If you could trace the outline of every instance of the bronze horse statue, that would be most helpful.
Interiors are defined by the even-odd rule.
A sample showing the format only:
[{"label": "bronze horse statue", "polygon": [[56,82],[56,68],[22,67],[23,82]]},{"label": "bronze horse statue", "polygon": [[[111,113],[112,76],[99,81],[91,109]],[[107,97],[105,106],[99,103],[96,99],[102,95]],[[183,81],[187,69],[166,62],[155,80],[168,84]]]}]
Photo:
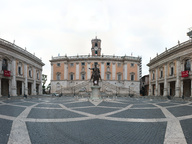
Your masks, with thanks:
[{"label": "bronze horse statue", "polygon": [[98,69],[96,64],[94,68],[90,68],[88,69],[93,70],[90,81],[93,79],[93,85],[99,85],[99,78],[102,82],[101,78],[100,73],[99,67]]}]

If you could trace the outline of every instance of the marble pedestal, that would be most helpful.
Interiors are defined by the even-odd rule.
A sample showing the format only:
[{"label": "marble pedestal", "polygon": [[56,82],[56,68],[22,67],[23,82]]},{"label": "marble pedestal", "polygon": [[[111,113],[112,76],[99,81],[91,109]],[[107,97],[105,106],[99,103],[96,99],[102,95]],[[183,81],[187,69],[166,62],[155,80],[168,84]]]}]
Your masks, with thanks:
[{"label": "marble pedestal", "polygon": [[100,92],[100,88],[102,87],[98,86],[91,86],[92,91],[91,96],[92,101],[93,100],[97,100],[101,99]]}]

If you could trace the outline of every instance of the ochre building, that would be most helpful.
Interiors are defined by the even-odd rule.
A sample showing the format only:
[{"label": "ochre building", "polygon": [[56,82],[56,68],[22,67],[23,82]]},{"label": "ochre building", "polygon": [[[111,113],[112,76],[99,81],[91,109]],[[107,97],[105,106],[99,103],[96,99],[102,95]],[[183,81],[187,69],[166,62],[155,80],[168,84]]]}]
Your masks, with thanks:
[{"label": "ochre building", "polygon": [[147,65],[149,66],[149,95],[160,96],[169,96],[182,97],[182,96],[186,97],[190,97],[192,94],[192,64],[191,59],[192,61],[192,41],[190,40],[189,40],[182,43],[178,42],[178,45],[175,46],[169,49],[165,49],[165,51],[159,55],[152,59],[150,61]]},{"label": "ochre building", "polygon": [[20,47],[14,44],[2,39],[0,39],[0,96],[6,96],[10,95],[11,96],[30,95],[37,95],[42,94],[42,66],[44,66],[44,64],[41,59],[38,58],[34,55],[28,52],[27,50]]},{"label": "ochre building", "polygon": [[139,88],[141,73],[141,57],[125,56],[105,55],[101,54],[101,40],[96,38],[91,40],[91,55],[64,56],[60,56],[54,57],[50,60],[51,64],[51,93],[68,93],[75,92],[77,93],[82,90],[88,91],[92,90],[90,88],[93,82],[89,82],[91,77],[92,71],[88,68],[93,68],[96,63],[100,70],[100,74],[103,81],[98,84],[102,87],[100,91],[107,92],[115,93],[117,94],[122,93],[126,94],[129,93],[137,95],[139,94]]}]

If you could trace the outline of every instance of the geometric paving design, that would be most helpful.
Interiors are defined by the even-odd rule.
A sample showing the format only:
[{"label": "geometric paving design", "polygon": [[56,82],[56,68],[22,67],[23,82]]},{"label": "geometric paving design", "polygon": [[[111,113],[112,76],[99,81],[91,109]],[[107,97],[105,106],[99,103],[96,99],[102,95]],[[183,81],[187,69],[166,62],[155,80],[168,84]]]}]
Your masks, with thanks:
[{"label": "geometric paving design", "polygon": [[100,101],[89,101],[88,99],[84,98],[77,100],[73,97],[65,97],[33,98],[14,100],[4,100],[0,101],[0,143],[6,143],[10,144],[14,143],[19,144],[41,144],[54,143],[61,144],[66,143],[75,144],[79,143],[86,144],[104,144],[108,143],[113,144],[163,144],[161,143],[170,144],[174,143],[181,144],[192,143],[192,131],[191,127],[192,123],[192,102],[177,102],[169,100],[159,100],[124,97],[119,97],[115,100],[106,97],[106,98]]}]

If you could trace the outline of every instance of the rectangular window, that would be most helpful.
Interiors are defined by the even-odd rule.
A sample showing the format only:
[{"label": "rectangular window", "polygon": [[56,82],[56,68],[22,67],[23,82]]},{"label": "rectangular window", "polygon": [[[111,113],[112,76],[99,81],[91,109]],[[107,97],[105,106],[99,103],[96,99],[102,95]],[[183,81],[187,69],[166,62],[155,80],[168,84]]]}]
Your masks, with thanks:
[{"label": "rectangular window", "polygon": [[32,78],[32,74],[30,69],[29,72],[29,77]]},{"label": "rectangular window", "polygon": [[82,62],[81,65],[84,66],[85,66],[85,62]]},{"label": "rectangular window", "polygon": [[171,68],[171,76],[173,76],[174,72],[174,68],[172,66]]},{"label": "rectangular window", "polygon": [[85,80],[85,74],[82,74],[82,80]]},{"label": "rectangular window", "polygon": [[71,80],[73,80],[73,74],[70,75]]},{"label": "rectangular window", "polygon": [[70,66],[73,67],[75,65],[72,63],[70,63]]},{"label": "rectangular window", "polygon": [[118,81],[122,80],[121,79],[121,74],[118,74]]},{"label": "rectangular window", "polygon": [[107,66],[110,66],[110,62],[107,62]]},{"label": "rectangular window", "polygon": [[163,71],[162,70],[160,76],[162,79],[163,75]]},{"label": "rectangular window", "polygon": [[60,67],[60,63],[57,63],[57,66]]},{"label": "rectangular window", "polygon": [[107,74],[107,80],[110,80],[110,74]]},{"label": "rectangular window", "polygon": [[21,75],[21,67],[19,65],[18,70],[18,74]]},{"label": "rectangular window", "polygon": [[131,75],[131,81],[134,81],[134,75]]},{"label": "rectangular window", "polygon": [[131,63],[131,67],[134,67],[134,63]]},{"label": "rectangular window", "polygon": [[57,80],[60,80],[60,74],[57,74]]},{"label": "rectangular window", "polygon": [[121,65],[121,63],[118,63],[118,67],[122,66]]}]

